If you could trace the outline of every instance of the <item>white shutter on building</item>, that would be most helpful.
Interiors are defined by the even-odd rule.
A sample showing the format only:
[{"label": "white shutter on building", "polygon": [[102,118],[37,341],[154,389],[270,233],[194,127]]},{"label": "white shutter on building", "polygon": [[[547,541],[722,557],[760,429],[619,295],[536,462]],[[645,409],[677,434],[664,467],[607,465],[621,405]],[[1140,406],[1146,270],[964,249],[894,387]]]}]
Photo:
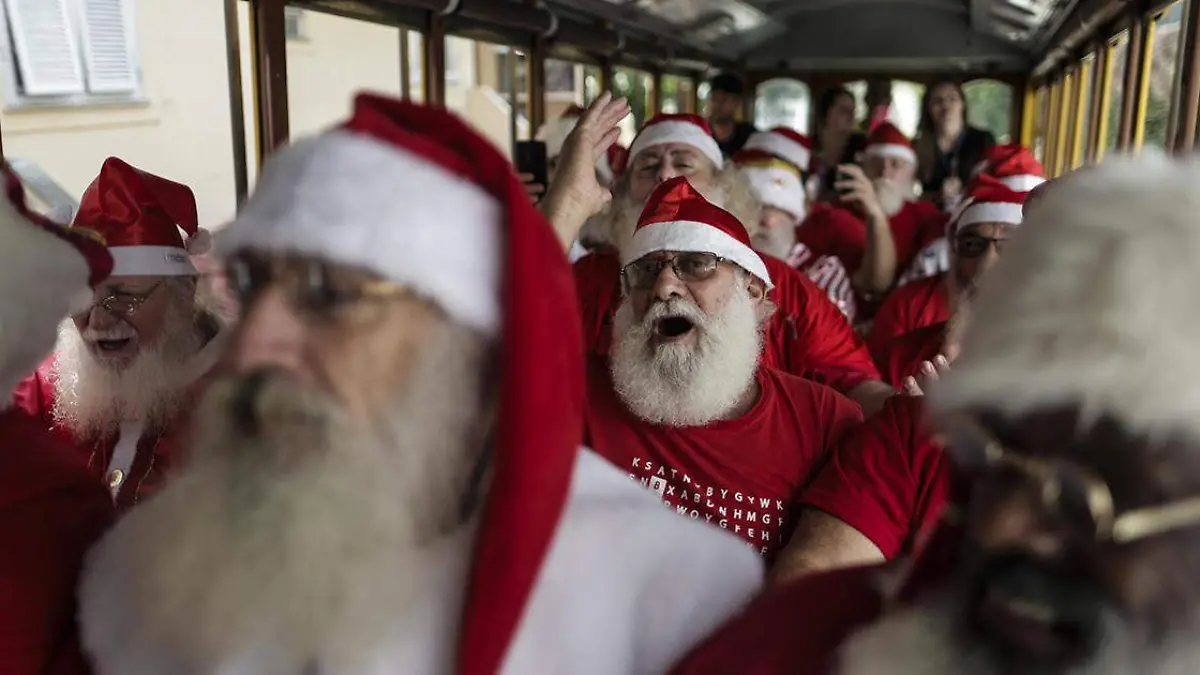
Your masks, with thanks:
[{"label": "white shutter on building", "polygon": [[133,11],[129,0],[81,0],[83,12],[82,29],[88,91],[92,93],[112,93],[137,91],[137,71],[134,53]]},{"label": "white shutter on building", "polygon": [[66,0],[4,0],[12,38],[13,48],[24,94],[33,96],[75,94],[84,92],[84,81],[79,58],[79,48],[72,28]]}]

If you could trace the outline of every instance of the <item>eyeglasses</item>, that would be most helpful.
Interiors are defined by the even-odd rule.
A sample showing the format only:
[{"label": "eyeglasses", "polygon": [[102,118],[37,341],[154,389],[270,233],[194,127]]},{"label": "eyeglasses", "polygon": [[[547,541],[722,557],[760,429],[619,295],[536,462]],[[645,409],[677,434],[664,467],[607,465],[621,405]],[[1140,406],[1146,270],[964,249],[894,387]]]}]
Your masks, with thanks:
[{"label": "eyeglasses", "polygon": [[658,258],[644,257],[628,265],[623,269],[622,274],[628,287],[634,290],[648,290],[652,288],[665,267],[670,266],[677,277],[685,283],[699,282],[711,278],[716,272],[720,263],[727,259],[711,253],[689,252],[679,254],[670,258]]},{"label": "eyeglasses", "polygon": [[975,259],[984,256],[991,246],[995,245],[997,252],[1001,252],[1008,238],[991,238],[973,233],[965,233],[954,238],[954,251],[960,258]]},{"label": "eyeglasses", "polygon": [[226,275],[229,285],[243,310],[251,305],[256,297],[268,286],[277,283],[282,285],[289,301],[304,313],[317,318],[332,319],[366,302],[403,297],[415,297],[415,293],[407,286],[380,279],[361,280],[335,270],[324,262],[298,259],[270,260],[248,256],[232,258],[226,265]]},{"label": "eyeglasses", "polygon": [[111,315],[122,318],[129,317],[136,313],[143,303],[149,299],[164,281],[160,280],[152,285],[149,289],[140,294],[136,294],[121,292],[116,292],[105,297],[87,309],[83,314],[90,313],[94,307],[99,307]]},{"label": "eyeglasses", "polygon": [[1200,526],[1200,497],[1187,498],[1155,506],[1117,512],[1111,491],[1103,479],[1088,467],[1062,459],[1033,457],[1008,450],[983,427],[972,420],[955,420],[938,439],[950,453],[958,467],[981,478],[1006,479],[1024,483],[1035,489],[1043,508],[1060,517],[1074,529],[1098,543],[1124,544],[1181,529]]}]

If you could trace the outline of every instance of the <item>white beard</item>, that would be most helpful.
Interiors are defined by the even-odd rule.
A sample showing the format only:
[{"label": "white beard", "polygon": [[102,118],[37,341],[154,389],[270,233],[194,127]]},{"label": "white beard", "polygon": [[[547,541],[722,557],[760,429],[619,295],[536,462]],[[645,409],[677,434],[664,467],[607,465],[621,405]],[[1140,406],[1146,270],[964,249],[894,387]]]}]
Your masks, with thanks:
[{"label": "white beard", "polygon": [[889,218],[893,217],[899,213],[911,198],[911,186],[906,186],[896,182],[880,178],[873,181],[877,198],[882,209]]},{"label": "white beard", "polygon": [[84,338],[70,319],[60,325],[53,370],[55,391],[54,416],[57,422],[67,427],[79,439],[103,438],[115,433],[122,422],[142,422],[149,428],[160,428],[168,423],[179,410],[186,388],[190,384],[187,363],[201,348],[202,339],[197,329],[194,310],[181,310],[172,305],[159,340],[155,344],[143,345],[132,362],[119,370],[98,361],[87,348]]},{"label": "white beard", "polygon": [[974,641],[964,630],[962,611],[954,600],[944,596],[914,608],[894,611],[879,621],[849,638],[840,649],[837,675],[1028,675],[1191,675],[1200,672],[1200,646],[1195,641],[1193,631],[1178,631],[1161,646],[1153,647],[1140,644],[1120,617],[1110,614],[1103,617],[1105,641],[1087,662],[1068,668],[1038,668],[1033,663],[1020,667],[1010,663],[1007,667],[998,661],[992,647]]},{"label": "white beard", "polygon": [[[615,343],[612,352],[611,369],[616,392],[635,415],[649,422],[674,426],[703,425],[722,418],[732,410],[753,383],[763,343],[762,323],[747,292],[738,285],[724,302],[716,315],[706,316],[693,302],[677,299],[652,305],[641,322],[634,322],[632,304],[628,299],[623,301],[614,318]],[[655,321],[663,316],[684,315],[692,322],[697,338],[695,345],[681,343],[653,344]]]},{"label": "white beard", "polygon": [[[429,549],[452,532],[464,532],[464,500],[483,448],[482,390],[491,343],[467,329],[447,323],[422,350],[403,391],[369,423],[351,420],[335,399],[280,374],[268,374],[255,395],[247,397],[249,377],[216,382],[203,400],[191,464],[163,491],[126,516],[93,550],[81,597],[84,642],[98,663],[135,663],[151,654],[167,653],[188,672],[217,672],[219,663],[266,646],[281,672],[300,672],[308,659],[330,656],[353,663],[366,657],[407,615],[431,556]],[[258,421],[259,433],[247,430],[248,416]]]}]

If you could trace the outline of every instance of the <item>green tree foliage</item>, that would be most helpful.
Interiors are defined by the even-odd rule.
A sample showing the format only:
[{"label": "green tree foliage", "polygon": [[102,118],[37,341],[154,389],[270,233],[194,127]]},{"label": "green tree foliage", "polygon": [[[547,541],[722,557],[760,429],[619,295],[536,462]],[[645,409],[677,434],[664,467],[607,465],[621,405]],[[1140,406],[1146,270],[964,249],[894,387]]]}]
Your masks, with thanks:
[{"label": "green tree foliage", "polygon": [[1000,142],[1007,142],[1010,137],[1010,126],[1013,90],[1010,85],[998,81],[983,79],[966,83],[963,88],[969,111],[968,124],[990,131]]}]

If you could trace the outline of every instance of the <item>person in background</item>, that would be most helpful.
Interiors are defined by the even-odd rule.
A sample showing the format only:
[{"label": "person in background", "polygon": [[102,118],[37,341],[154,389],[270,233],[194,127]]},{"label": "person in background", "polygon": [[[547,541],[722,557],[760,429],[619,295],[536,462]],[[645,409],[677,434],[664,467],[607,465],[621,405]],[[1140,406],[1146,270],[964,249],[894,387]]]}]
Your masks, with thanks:
[{"label": "person in background", "polygon": [[[78,644],[76,591],[86,552],[110,525],[115,516],[110,496],[70,445],[54,435],[42,421],[13,405],[10,398],[0,405],[0,671],[7,675],[86,675],[89,671]],[[28,211],[23,187],[9,166],[0,167],[7,194],[0,198],[0,333],[0,386],[9,391],[20,379],[31,373],[53,348],[57,325],[67,316],[74,302],[90,300],[89,286],[103,281],[114,261],[101,243]]]},{"label": "person in background", "polygon": [[869,80],[865,98],[868,110],[868,117],[864,124],[865,131],[870,134],[878,125],[889,120],[893,102],[892,97],[892,81],[888,79]]},{"label": "person in background", "polygon": [[[623,295],[620,256],[631,244],[636,225],[651,193],[660,183],[678,176],[686,177],[693,188],[751,230],[759,226],[761,206],[750,183],[737,167],[724,159],[704,120],[696,115],[659,115],[645,124],[632,144],[630,166],[610,193],[596,183],[594,172],[575,176],[569,181],[560,180],[542,203],[561,237],[571,237],[563,245],[570,246],[583,222],[597,226],[608,246],[598,247],[575,263],[577,289],[587,351],[605,356],[612,344],[614,317]],[[774,282],[767,296],[778,309],[767,322],[764,362],[781,370],[826,384],[860,403],[867,412],[876,411],[895,390],[882,383],[864,344],[826,294],[807,276],[776,257],[761,256]],[[599,216],[573,205],[581,201],[572,194],[599,191],[610,201]],[[586,147],[590,161],[597,159],[590,153],[603,151],[601,147]],[[603,145],[609,135],[595,141]]]},{"label": "person in background", "polygon": [[194,194],[187,186],[144,172],[116,158],[109,158],[84,194],[73,227],[99,233],[115,260],[113,274],[95,289],[93,303],[61,326],[55,354],[18,386],[14,396],[17,404],[74,443],[81,457],[109,487],[121,512],[161,488],[179,458],[186,433],[188,412],[222,350],[222,324],[197,293],[198,272],[189,255],[203,253],[212,245],[209,233],[199,227]]},{"label": "person in background", "polygon": [[746,83],[737,75],[731,72],[721,72],[710,81],[710,97],[708,103],[708,123],[723,155],[728,158],[740,150],[755,131],[755,126],[738,118],[743,106],[746,93]]},{"label": "person in background", "polygon": [[[889,343],[902,335],[948,320],[951,314],[950,294],[948,288],[952,254],[947,238],[943,236],[926,246],[914,259],[907,272],[898,281],[898,288],[889,294],[876,315],[866,339],[869,348],[878,363],[883,363],[883,354]],[[1042,166],[1028,149],[1018,144],[995,145],[975,169],[968,192],[974,189],[974,184],[988,176],[1012,191],[1025,194],[1025,209],[1028,209],[1033,190],[1037,190],[1046,182]]]},{"label": "person in background", "polygon": [[964,92],[958,81],[943,79],[931,83],[926,89],[921,104],[921,113],[915,145],[919,164],[919,176],[924,196],[946,211],[952,210],[959,202],[977,164],[984,159],[987,152],[996,142],[994,136],[988,131],[971,126],[967,123],[968,109]]},{"label": "person in background", "polygon": [[857,163],[859,155],[866,146],[868,136],[857,129],[856,116],[856,99],[849,89],[839,86],[825,90],[818,100],[816,110],[815,152],[810,167],[811,178],[808,192],[813,202],[827,203],[837,201],[838,195],[836,188],[838,165]]}]

